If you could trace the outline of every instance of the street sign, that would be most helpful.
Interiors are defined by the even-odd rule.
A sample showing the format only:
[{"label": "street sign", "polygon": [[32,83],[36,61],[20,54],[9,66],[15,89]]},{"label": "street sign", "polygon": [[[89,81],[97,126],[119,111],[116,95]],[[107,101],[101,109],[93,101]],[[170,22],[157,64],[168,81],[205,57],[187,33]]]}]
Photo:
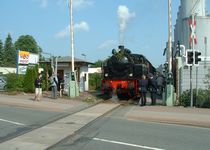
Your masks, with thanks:
[{"label": "street sign", "polygon": [[190,35],[189,40],[190,46],[192,43],[194,39],[194,44],[197,44],[196,31],[195,33],[196,25],[196,20],[192,20],[192,19],[191,17],[188,21],[190,28]]}]

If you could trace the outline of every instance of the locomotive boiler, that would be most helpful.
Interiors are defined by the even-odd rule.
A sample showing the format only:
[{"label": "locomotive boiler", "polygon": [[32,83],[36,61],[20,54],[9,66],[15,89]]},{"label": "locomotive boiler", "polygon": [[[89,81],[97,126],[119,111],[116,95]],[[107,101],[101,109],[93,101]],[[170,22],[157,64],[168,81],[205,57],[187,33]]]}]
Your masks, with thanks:
[{"label": "locomotive boiler", "polygon": [[146,57],[140,54],[132,54],[131,51],[123,46],[119,46],[118,50],[113,49],[112,52],[112,56],[109,58],[107,60],[104,64],[102,68],[103,73],[102,76],[102,92],[105,96],[112,97],[112,95],[116,93],[118,98],[120,99],[127,98],[125,99],[137,97],[139,95],[138,84],[138,80],[141,79],[142,74],[147,75],[150,74],[148,73],[154,74],[156,70],[153,66],[146,58]]}]

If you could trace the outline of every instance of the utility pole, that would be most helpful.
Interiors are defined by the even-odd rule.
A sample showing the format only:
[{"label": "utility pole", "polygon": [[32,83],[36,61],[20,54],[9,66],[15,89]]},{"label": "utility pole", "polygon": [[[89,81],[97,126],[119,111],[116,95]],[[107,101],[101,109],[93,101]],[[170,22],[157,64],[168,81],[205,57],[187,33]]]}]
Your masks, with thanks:
[{"label": "utility pole", "polygon": [[169,61],[168,70],[169,74],[172,73],[172,14],[171,1],[173,0],[168,0],[168,63]]},{"label": "utility pole", "polygon": [[166,105],[169,106],[173,106],[174,104],[173,100],[174,98],[174,91],[173,82],[172,65],[172,5],[171,7],[172,3],[172,0],[168,0],[168,50],[167,54],[168,53],[167,57],[168,65],[167,84],[166,91]]},{"label": "utility pole", "polygon": [[73,21],[73,17],[72,4],[72,0],[70,0],[70,35],[71,49],[71,60],[72,64],[71,62],[72,66],[72,69],[71,69],[74,74],[74,34]]},{"label": "utility pole", "polygon": [[79,87],[78,87],[76,75],[75,71],[74,67],[75,69],[74,62],[74,34],[73,19],[73,12],[72,5],[73,7],[72,0],[70,0],[70,34],[71,50],[71,68],[72,66],[71,71],[69,85],[69,93],[68,95],[72,98],[77,97],[75,96],[79,96]]}]

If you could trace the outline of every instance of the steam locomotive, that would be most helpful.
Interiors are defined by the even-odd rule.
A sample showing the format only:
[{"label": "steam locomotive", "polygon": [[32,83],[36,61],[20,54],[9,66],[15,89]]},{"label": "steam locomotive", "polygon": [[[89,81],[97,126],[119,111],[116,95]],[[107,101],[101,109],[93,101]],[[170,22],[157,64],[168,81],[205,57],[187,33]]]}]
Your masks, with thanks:
[{"label": "steam locomotive", "polygon": [[131,51],[123,46],[119,46],[118,50],[113,49],[112,52],[112,56],[109,58],[107,60],[104,64],[102,68],[103,73],[102,74],[102,93],[110,98],[112,97],[112,95],[116,93],[118,98],[121,99],[127,98],[125,99],[133,98],[137,97],[139,95],[138,84],[138,80],[142,78],[140,77],[143,75],[153,74],[157,71],[156,70],[153,66],[146,58],[146,57],[140,54],[132,54]]}]

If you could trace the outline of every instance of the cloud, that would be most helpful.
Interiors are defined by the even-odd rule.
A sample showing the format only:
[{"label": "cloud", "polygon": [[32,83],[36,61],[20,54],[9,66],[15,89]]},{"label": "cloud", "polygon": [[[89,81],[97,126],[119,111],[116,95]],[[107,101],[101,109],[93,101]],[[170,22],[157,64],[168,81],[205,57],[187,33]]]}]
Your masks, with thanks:
[{"label": "cloud", "polygon": [[86,23],[88,22],[82,21],[80,23],[76,23],[74,26],[75,31],[89,31],[90,29],[89,30],[89,25]]},{"label": "cloud", "polygon": [[89,6],[93,5],[93,1],[91,0],[73,0],[73,8],[78,9],[79,9]]},{"label": "cloud", "polygon": [[118,43],[114,40],[106,40],[108,41],[104,41],[101,45],[100,44],[98,48],[101,49],[110,49],[116,46],[117,44]]},{"label": "cloud", "polygon": [[40,4],[38,5],[42,8],[46,8],[48,5],[48,0],[32,0],[32,2],[34,2],[38,4]]},{"label": "cloud", "polygon": [[48,4],[48,0],[41,0],[41,4],[39,5],[43,8],[46,8]]},{"label": "cloud", "polygon": [[64,29],[55,34],[55,37],[58,38],[62,38],[66,37],[70,35],[70,31],[69,33],[70,29],[70,25],[69,25]]},{"label": "cloud", "polygon": [[[74,27],[74,31],[77,32],[84,31],[88,32],[90,29],[88,23],[84,21],[82,21],[80,22],[75,24]],[[64,28],[64,29],[57,33],[55,35],[56,38],[62,38],[66,37],[70,35],[70,25],[68,25],[68,26]]]}]

